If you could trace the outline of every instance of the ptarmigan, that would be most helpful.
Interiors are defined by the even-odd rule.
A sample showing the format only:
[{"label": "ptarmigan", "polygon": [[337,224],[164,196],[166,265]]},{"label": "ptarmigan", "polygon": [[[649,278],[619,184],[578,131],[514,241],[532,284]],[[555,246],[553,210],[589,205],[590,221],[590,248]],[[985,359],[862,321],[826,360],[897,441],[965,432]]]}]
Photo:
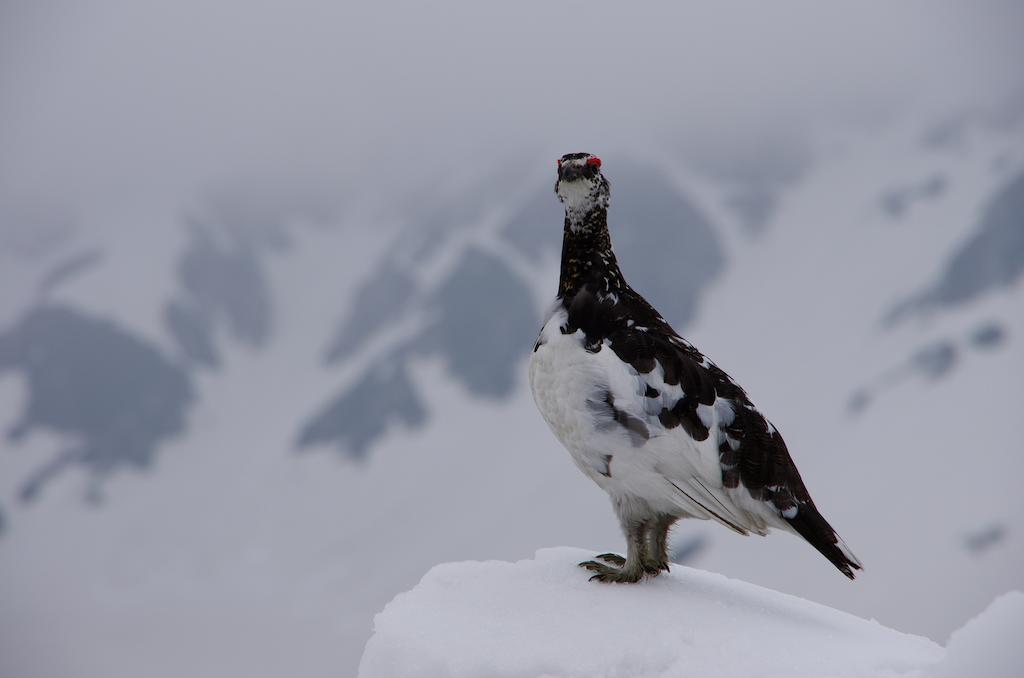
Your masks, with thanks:
[{"label": "ptarmigan", "polygon": [[565,208],[564,234],[558,297],[536,343],[529,368],[531,390],[541,414],[581,470],[609,494],[627,540],[627,557],[607,553],[579,565],[596,573],[590,578],[604,582],[634,582],[668,569],[667,532],[676,520],[685,517],[715,520],[741,534],[765,534],[773,527],[800,534],[851,580],[862,565],[817,510],[779,432],[753,405],[744,391],[727,374],[676,333],[655,309],[625,282],[612,250],[607,223],[610,190],[598,157],[585,153],[570,153],[559,159],[555,192]]}]

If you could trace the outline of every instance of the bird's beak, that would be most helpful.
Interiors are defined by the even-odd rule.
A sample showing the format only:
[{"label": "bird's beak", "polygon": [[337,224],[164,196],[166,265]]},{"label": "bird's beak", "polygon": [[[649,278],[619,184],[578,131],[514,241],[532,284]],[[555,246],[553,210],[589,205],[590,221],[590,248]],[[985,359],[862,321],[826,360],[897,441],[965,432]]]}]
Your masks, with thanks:
[{"label": "bird's beak", "polygon": [[573,181],[583,177],[583,168],[575,163],[572,164],[566,163],[559,168],[559,180],[564,181]]}]

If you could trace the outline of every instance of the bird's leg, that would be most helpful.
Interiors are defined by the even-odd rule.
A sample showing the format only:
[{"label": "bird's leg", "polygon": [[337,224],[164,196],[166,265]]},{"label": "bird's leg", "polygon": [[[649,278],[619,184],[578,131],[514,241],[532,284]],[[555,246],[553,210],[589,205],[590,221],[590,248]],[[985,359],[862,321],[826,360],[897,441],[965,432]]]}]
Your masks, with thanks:
[{"label": "bird's leg", "polygon": [[671,515],[661,515],[650,523],[647,534],[647,557],[644,562],[645,569],[650,573],[656,575],[662,570],[669,571],[669,559],[667,549],[667,537],[669,530],[677,519]]},{"label": "bird's leg", "polygon": [[[640,580],[646,572],[643,562],[646,556],[646,544],[645,535],[648,529],[648,522],[631,523],[626,529],[627,545],[627,557],[623,559],[615,554],[602,554],[594,560],[582,562],[579,566],[596,573],[589,579],[607,583],[634,583]],[[602,562],[597,559],[619,565],[615,567]]]}]

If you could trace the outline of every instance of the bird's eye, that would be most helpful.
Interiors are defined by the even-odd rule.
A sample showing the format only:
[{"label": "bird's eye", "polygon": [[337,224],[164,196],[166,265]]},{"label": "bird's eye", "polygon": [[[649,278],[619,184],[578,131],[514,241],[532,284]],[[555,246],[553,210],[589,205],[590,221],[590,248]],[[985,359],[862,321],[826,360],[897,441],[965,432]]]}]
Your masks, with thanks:
[{"label": "bird's eye", "polygon": [[602,163],[600,157],[592,156],[587,159],[586,164],[600,169]]},{"label": "bird's eye", "polygon": [[557,166],[560,168],[563,162],[561,158],[556,160]]}]

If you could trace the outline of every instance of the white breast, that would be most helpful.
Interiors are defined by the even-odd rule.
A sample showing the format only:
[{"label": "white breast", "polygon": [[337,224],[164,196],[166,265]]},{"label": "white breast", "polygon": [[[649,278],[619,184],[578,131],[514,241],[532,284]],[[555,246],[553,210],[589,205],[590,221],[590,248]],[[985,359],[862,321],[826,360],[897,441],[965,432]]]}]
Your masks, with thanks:
[{"label": "white breast", "polygon": [[584,349],[584,339],[582,331],[571,334],[561,333],[568,314],[559,306],[550,316],[542,331],[529,365],[529,379],[533,397],[543,417],[557,438],[570,452],[578,466],[589,476],[601,485],[601,470],[605,464],[604,457],[597,451],[590,448],[588,442],[593,432],[593,414],[586,404],[600,389],[604,379],[592,355]]},{"label": "white breast", "polygon": [[[617,409],[651,423],[644,410],[643,381],[633,368],[620,360],[607,345],[594,352],[585,350],[583,332],[563,334],[567,313],[559,306],[546,323],[530,364],[530,384],[536,404],[554,434],[570,453],[577,466],[615,499],[629,497],[640,499],[652,506],[662,505],[667,512],[674,503],[670,485],[657,468],[663,457],[658,448],[666,441],[659,426],[650,432],[654,437],[639,444],[626,428],[611,422],[611,408],[601,411],[610,393]],[[674,444],[671,453],[674,464],[690,465]]]}]

